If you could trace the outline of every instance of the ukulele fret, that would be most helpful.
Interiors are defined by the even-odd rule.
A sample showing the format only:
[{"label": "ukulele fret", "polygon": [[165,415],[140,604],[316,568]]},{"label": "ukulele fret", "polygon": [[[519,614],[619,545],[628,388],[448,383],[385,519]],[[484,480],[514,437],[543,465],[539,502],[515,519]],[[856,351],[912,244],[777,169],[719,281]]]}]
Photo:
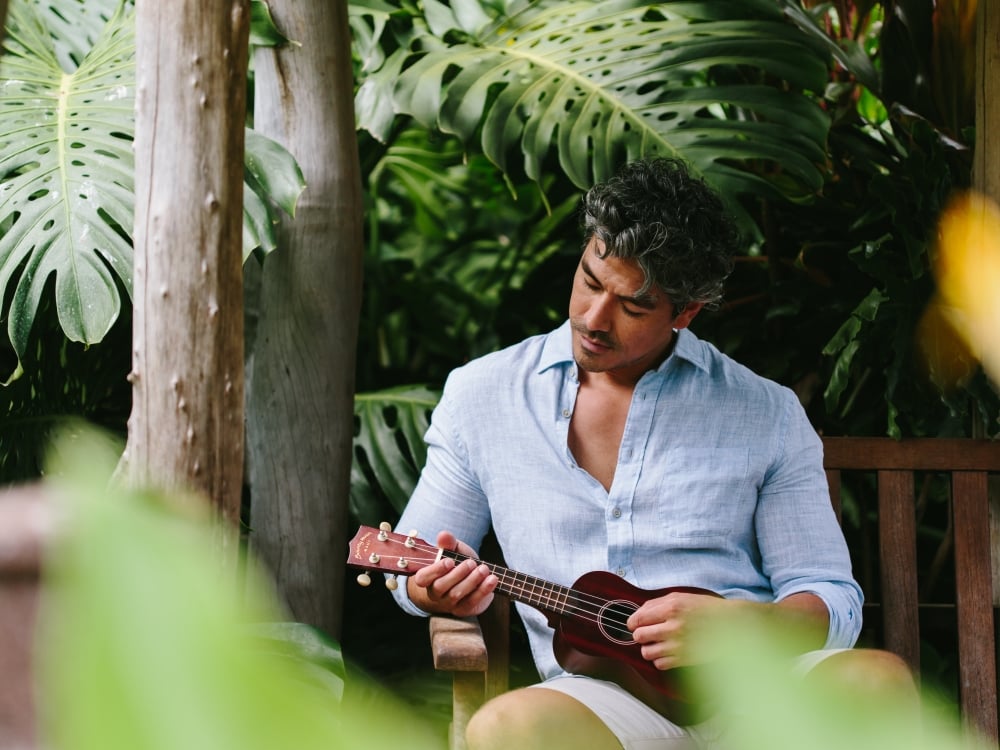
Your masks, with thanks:
[{"label": "ukulele fret", "polygon": [[486,564],[492,574],[496,575],[499,581],[497,590],[501,594],[543,610],[563,615],[569,610],[571,597],[574,593],[572,589],[537,577],[518,572],[494,563],[487,562],[450,550],[443,550],[442,555],[460,562],[467,559],[474,559],[477,564]]},{"label": "ukulele fret", "polygon": [[516,601],[520,601],[536,608],[561,614],[565,613],[571,590],[564,586],[550,582],[540,578],[497,566],[491,566],[491,569],[499,578],[498,591]]}]

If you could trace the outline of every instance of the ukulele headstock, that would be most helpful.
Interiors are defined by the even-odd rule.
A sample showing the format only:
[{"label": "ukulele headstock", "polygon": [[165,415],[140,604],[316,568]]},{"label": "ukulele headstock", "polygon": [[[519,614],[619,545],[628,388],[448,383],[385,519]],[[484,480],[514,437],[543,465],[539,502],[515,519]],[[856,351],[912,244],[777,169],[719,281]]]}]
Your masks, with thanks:
[{"label": "ukulele headstock", "polygon": [[[348,565],[367,571],[380,572],[406,576],[436,561],[440,556],[440,550],[416,536],[416,532],[406,535],[391,532],[391,525],[384,521],[378,529],[367,526],[361,526],[349,545]],[[370,585],[370,578],[366,572],[358,576],[358,583],[365,586]],[[395,578],[389,578],[386,585],[389,589],[395,589]]]}]

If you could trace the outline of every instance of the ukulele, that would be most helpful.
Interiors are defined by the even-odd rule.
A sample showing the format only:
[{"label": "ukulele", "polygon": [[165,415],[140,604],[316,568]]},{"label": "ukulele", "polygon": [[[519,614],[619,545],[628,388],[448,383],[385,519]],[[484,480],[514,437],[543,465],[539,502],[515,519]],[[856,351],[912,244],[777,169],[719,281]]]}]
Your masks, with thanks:
[{"label": "ukulele", "polygon": [[[691,667],[660,670],[642,656],[641,649],[626,625],[629,616],[648,600],[676,592],[719,596],[710,590],[681,586],[649,591],[638,588],[611,572],[595,571],[584,574],[570,588],[491,563],[472,558],[479,564],[485,564],[499,580],[496,592],[540,610],[545,614],[554,630],[553,648],[557,661],[567,672],[587,675],[615,682],[671,721],[684,725],[708,718],[705,709],[689,697],[685,684]],[[395,575],[407,576],[445,557],[461,562],[471,556],[436,547],[416,537],[415,532],[408,535],[393,533],[388,523],[382,523],[378,529],[362,525],[349,544],[348,564],[353,567],[393,574],[386,584],[389,589],[396,589]],[[366,572],[357,577],[361,586],[371,583]]]}]

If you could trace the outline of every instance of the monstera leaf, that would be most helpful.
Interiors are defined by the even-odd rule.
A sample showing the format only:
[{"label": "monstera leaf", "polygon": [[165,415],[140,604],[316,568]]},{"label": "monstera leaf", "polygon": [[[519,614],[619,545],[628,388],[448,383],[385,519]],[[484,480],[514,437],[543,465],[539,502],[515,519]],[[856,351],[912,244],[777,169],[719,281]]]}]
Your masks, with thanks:
[{"label": "monstera leaf", "polygon": [[353,516],[362,523],[375,526],[383,520],[396,521],[415,485],[426,458],[426,448],[422,437],[429,425],[431,413],[441,394],[421,386],[403,386],[372,393],[355,395],[355,433],[350,495],[350,509]]},{"label": "monstera leaf", "polygon": [[[800,197],[820,187],[829,119],[805,92],[824,90],[829,56],[811,37],[784,19],[780,5],[772,0],[705,0],[701,2],[642,3],[631,0],[508,2],[500,15],[486,0],[445,4],[426,0],[423,15],[414,16],[379,69],[365,76],[356,99],[360,127],[385,140],[399,114],[478,145],[505,173],[512,169],[511,156],[520,158],[525,175],[536,180],[557,161],[562,170],[581,188],[611,175],[624,160],[644,155],[682,156],[726,195],[782,191]],[[368,9],[372,24],[386,20]]]},{"label": "monstera leaf", "polygon": [[[32,0],[14,0],[9,9],[6,51],[0,65],[0,296],[9,302],[8,333],[19,361],[23,360],[38,307],[52,277],[59,323],[68,339],[89,344],[101,341],[119,315],[122,293],[131,294],[133,256],[131,237],[134,208],[133,159],[135,56],[134,18],[130,3],[121,2],[107,15],[107,2],[88,3],[68,2],[42,5]],[[247,136],[247,160],[243,234],[245,255],[259,246],[264,252],[274,248],[275,205],[291,212],[304,183],[292,157],[277,144],[253,133]],[[90,41],[102,23],[100,36]]]}]

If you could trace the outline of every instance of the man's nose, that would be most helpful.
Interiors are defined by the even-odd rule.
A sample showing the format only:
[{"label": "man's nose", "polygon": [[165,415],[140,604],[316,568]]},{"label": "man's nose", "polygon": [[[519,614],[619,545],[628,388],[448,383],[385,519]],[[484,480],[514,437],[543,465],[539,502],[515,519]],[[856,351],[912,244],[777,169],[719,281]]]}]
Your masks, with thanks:
[{"label": "man's nose", "polygon": [[604,294],[594,296],[592,299],[584,317],[585,324],[590,331],[608,331],[610,327],[613,300],[610,295]]}]

